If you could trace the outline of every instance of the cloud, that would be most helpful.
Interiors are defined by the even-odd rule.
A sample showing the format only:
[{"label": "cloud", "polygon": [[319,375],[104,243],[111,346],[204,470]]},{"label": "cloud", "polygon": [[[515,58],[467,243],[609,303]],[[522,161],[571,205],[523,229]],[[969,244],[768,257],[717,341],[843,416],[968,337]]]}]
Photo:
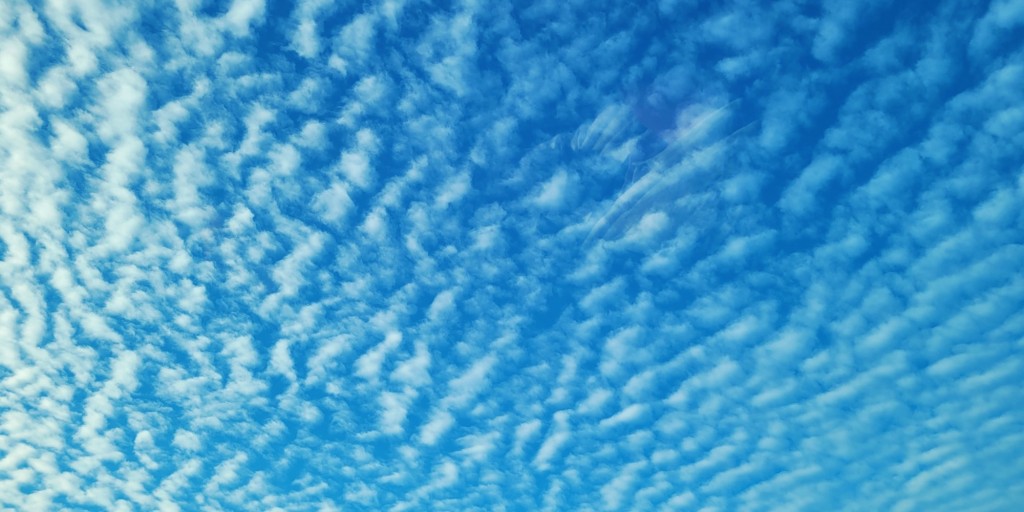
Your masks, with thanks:
[{"label": "cloud", "polygon": [[600,421],[598,426],[605,429],[617,427],[618,426],[635,422],[644,416],[649,411],[649,407],[645,404],[631,404],[613,415]]},{"label": "cloud", "polygon": [[420,432],[420,438],[423,443],[427,445],[435,445],[438,441],[454,424],[455,420],[450,412],[443,410],[437,410],[432,415],[430,420],[421,427]]},{"label": "cloud", "polygon": [[493,355],[488,355],[476,361],[460,376],[450,381],[448,385],[449,393],[442,401],[442,405],[454,407],[464,407],[489,386],[488,375],[497,362],[497,358]]},{"label": "cloud", "polygon": [[788,188],[780,201],[780,206],[789,211],[795,213],[805,212],[812,209],[814,198],[823,186],[837,175],[842,165],[842,160],[834,155],[823,155],[816,158],[802,171],[800,175]]},{"label": "cloud", "polygon": [[581,414],[592,414],[600,410],[613,396],[613,392],[607,389],[599,388],[592,391],[578,406],[577,411]]},{"label": "cloud", "polygon": [[521,453],[527,441],[538,433],[542,426],[542,422],[538,419],[534,419],[523,423],[516,427],[515,432],[515,441],[514,452]]},{"label": "cloud", "polygon": [[568,427],[568,420],[569,416],[566,411],[557,411],[553,417],[554,421],[553,425],[538,449],[533,459],[533,465],[542,471],[550,469],[552,460],[558,453],[566,443],[570,441],[572,437]]},{"label": "cloud", "polygon": [[319,30],[317,18],[323,15],[329,6],[329,2],[321,0],[302,1],[295,7],[296,25],[292,32],[291,44],[293,49],[301,56],[310,59],[317,57],[322,49],[322,42],[318,34]]},{"label": "cloud", "polygon": [[221,19],[227,29],[237,36],[248,36],[253,26],[258,26],[263,22],[266,6],[264,0],[234,0],[228,10]]},{"label": "cloud", "polygon": [[178,430],[175,434],[172,443],[172,445],[180,449],[193,452],[201,449],[201,439],[194,433],[182,430]]},{"label": "cloud", "polygon": [[541,185],[531,199],[531,202],[538,207],[549,209],[561,209],[572,196],[573,178],[564,170],[559,170],[549,179]]},{"label": "cloud", "polygon": [[432,320],[439,320],[443,315],[450,314],[454,309],[455,290],[444,290],[435,296],[428,309],[427,316]]},{"label": "cloud", "polygon": [[760,510],[1012,510],[1024,497],[1019,466],[1022,310],[1022,74],[1017,3],[1000,0],[973,9],[945,0],[914,9],[886,2],[752,5],[662,2],[595,9],[564,3],[435,6],[386,0],[346,6],[318,0],[279,4],[247,0],[113,5],[92,1],[0,6],[0,405],[0,509],[179,510],[184,508],[286,510]]},{"label": "cloud", "polygon": [[381,393],[380,399],[380,403],[382,410],[380,418],[381,432],[388,434],[400,434],[404,433],[404,429],[403,425],[407,417],[409,406],[416,394],[388,392]]},{"label": "cloud", "polygon": [[429,371],[431,363],[431,356],[424,343],[417,343],[415,347],[415,354],[397,365],[391,375],[391,380],[412,386],[421,386],[429,384],[432,380]]},{"label": "cloud", "polygon": [[398,332],[391,332],[386,335],[385,339],[362,355],[355,363],[356,369],[356,374],[370,381],[376,381],[381,371],[384,360],[390,352],[396,349],[402,340],[402,335]]},{"label": "cloud", "polygon": [[317,194],[312,205],[314,210],[319,214],[321,219],[327,223],[338,223],[345,219],[355,206],[353,201],[349,193],[347,186],[340,182],[333,182],[331,186]]},{"label": "cloud", "polygon": [[53,125],[54,135],[50,146],[56,157],[64,161],[71,163],[84,163],[88,156],[88,141],[82,134],[71,125],[58,119]]}]

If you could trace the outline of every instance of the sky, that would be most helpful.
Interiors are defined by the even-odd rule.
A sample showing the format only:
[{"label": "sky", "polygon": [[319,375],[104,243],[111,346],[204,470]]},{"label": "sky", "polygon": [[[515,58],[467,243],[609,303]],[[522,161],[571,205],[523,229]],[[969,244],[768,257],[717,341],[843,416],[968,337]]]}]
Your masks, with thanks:
[{"label": "sky", "polygon": [[542,1],[532,2],[373,0],[359,1],[0,1],[0,510],[523,511],[1016,511],[1024,501],[1024,4],[1018,0]]}]

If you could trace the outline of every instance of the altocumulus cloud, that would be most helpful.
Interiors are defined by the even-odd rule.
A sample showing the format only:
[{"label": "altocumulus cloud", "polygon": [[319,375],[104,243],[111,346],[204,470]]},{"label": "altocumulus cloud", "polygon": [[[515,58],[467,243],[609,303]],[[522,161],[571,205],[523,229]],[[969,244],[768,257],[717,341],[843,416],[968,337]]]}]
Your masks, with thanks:
[{"label": "altocumulus cloud", "polygon": [[198,2],[16,1],[0,2],[0,508],[19,510],[929,510],[1012,511],[1024,501],[1024,196],[1024,9],[1019,1],[804,2],[642,3],[486,2]]}]

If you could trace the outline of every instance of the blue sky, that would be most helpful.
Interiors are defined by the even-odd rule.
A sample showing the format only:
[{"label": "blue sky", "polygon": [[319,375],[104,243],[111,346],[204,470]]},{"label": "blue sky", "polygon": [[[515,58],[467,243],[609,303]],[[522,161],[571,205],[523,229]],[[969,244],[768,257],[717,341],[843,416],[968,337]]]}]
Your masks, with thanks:
[{"label": "blue sky", "polygon": [[1024,6],[1020,1],[628,2],[267,2],[263,0],[144,2],[0,2],[0,508],[7,510],[525,511],[1018,510],[1024,498]]}]

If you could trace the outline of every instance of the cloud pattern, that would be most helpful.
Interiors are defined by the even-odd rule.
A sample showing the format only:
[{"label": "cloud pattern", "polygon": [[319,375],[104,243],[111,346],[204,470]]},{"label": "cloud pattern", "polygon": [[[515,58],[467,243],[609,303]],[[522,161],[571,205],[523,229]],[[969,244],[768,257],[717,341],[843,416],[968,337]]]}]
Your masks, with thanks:
[{"label": "cloud pattern", "polygon": [[1024,107],[1024,7],[1014,0],[917,2],[738,2],[704,5],[685,0],[632,3],[372,2],[118,2],[79,0],[0,4],[0,506],[18,510],[941,510],[1009,511],[1024,501]]}]

